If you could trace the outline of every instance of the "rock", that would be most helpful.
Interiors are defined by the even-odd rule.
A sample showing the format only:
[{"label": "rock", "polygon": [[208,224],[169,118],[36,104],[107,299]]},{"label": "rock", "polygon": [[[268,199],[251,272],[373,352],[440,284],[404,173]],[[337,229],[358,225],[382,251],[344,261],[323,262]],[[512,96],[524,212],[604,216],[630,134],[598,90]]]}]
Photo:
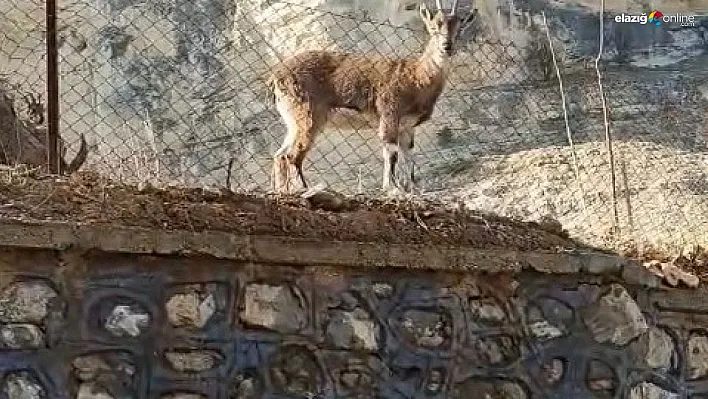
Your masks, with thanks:
[{"label": "rock", "polygon": [[585,324],[593,335],[596,342],[601,343],[609,342],[619,346],[625,345],[630,341],[648,330],[648,326],[645,319],[636,303],[622,285],[612,284],[608,293],[602,297],[588,309],[583,318]]},{"label": "rock", "polygon": [[585,377],[589,389],[593,391],[598,391],[603,394],[602,397],[606,396],[610,397],[614,396],[615,391],[618,386],[618,381],[616,373],[610,365],[602,361],[596,360],[592,360],[588,362],[587,373]]},{"label": "rock", "polygon": [[663,389],[655,384],[648,382],[643,382],[635,386],[634,386],[630,392],[629,399],[679,399],[680,395]]},{"label": "rock", "polygon": [[80,382],[77,398],[92,399],[105,399],[131,397],[135,396],[132,387],[134,377],[136,373],[135,360],[127,353],[119,351],[106,352],[102,351],[97,353],[77,357],[72,360],[71,365],[73,369],[72,378]]},{"label": "rock", "polygon": [[320,187],[314,187],[301,194],[301,197],[305,199],[309,202],[310,206],[314,208],[332,212],[340,212],[348,209],[350,206],[349,202],[345,196],[337,192]]},{"label": "rock", "polygon": [[171,297],[166,304],[167,316],[171,324],[176,327],[183,327],[200,329],[204,327],[215,312],[216,308],[215,300],[213,294],[202,295],[198,292],[192,291],[193,292],[176,294]]},{"label": "rock", "polygon": [[165,353],[165,357],[173,369],[180,372],[203,372],[214,368],[220,365],[224,358],[218,352],[207,350],[181,350],[179,351],[169,351]]},{"label": "rock", "polygon": [[43,387],[27,372],[15,372],[7,375],[3,381],[2,390],[8,399],[42,399],[48,397]]},{"label": "rock", "polygon": [[532,335],[541,341],[545,341],[564,336],[565,335],[564,331],[545,320],[533,322],[529,324],[529,329]]},{"label": "rock", "polygon": [[500,366],[511,363],[519,357],[519,350],[516,341],[509,336],[501,335],[496,336],[478,337],[472,338],[472,342],[469,348],[465,348],[463,356],[471,362],[482,365],[486,367],[493,366]]},{"label": "rock", "polygon": [[307,314],[300,299],[295,293],[295,289],[285,285],[279,286],[263,284],[250,284],[245,287],[244,302],[244,307],[240,314],[241,320],[247,325],[261,327],[281,333],[295,333],[301,331],[307,324]]},{"label": "rock", "polygon": [[470,300],[469,305],[472,321],[473,323],[482,322],[485,324],[499,324],[506,320],[506,314],[503,308],[492,300]]},{"label": "rock", "polygon": [[75,358],[72,362],[72,365],[74,369],[74,376],[83,381],[89,381],[95,379],[97,375],[106,371],[110,372],[112,369],[99,355],[90,355],[88,356],[83,356]]},{"label": "rock", "polygon": [[8,324],[0,327],[0,347],[4,347],[12,349],[38,349],[46,346],[45,341],[44,334],[40,328],[32,324]]},{"label": "rock", "polygon": [[371,397],[375,389],[374,387],[376,383],[374,376],[370,375],[370,370],[363,368],[348,368],[341,372],[338,379],[341,388],[351,394],[351,393],[360,394],[353,397],[361,397],[361,394],[368,393]]},{"label": "rock", "polygon": [[426,379],[424,386],[425,392],[428,396],[435,395],[439,394],[443,389],[445,385],[445,370],[432,369]]},{"label": "rock", "polygon": [[567,332],[567,325],[573,322],[574,315],[574,311],[565,304],[555,299],[549,298],[541,298],[528,306],[526,311],[528,327],[529,332],[540,341],[546,341],[564,336]]},{"label": "rock", "polygon": [[670,335],[660,328],[652,327],[632,345],[633,351],[639,356],[643,358],[647,366],[653,368],[658,368],[668,370],[673,368],[676,352],[673,340]]},{"label": "rock", "polygon": [[505,380],[470,379],[454,386],[451,397],[458,399],[469,398],[492,399],[526,399],[528,396],[525,390],[517,383]]},{"label": "rock", "polygon": [[160,399],[207,399],[207,397],[203,395],[183,392],[176,392],[178,393],[173,393],[162,395],[161,394]]},{"label": "rock", "polygon": [[446,347],[450,345],[453,331],[451,318],[446,313],[424,310],[412,309],[404,312],[398,323],[405,340],[412,345],[430,349]]},{"label": "rock", "polygon": [[106,389],[97,385],[93,383],[89,382],[90,383],[83,383],[79,385],[78,391],[76,399],[118,399],[108,393]]},{"label": "rock", "polygon": [[540,376],[543,383],[548,386],[553,386],[557,384],[563,377],[565,368],[564,362],[560,359],[552,359],[551,361],[541,366],[541,371]]},{"label": "rock", "polygon": [[687,377],[692,380],[703,378],[708,376],[708,335],[696,333],[694,333],[689,337],[686,349],[686,355]]},{"label": "rock", "polygon": [[700,282],[699,278],[693,274],[680,269],[678,266],[668,263],[661,263],[661,271],[663,275],[666,282],[671,286],[676,287],[679,283],[683,282],[687,287],[695,288],[699,286]]},{"label": "rock", "polygon": [[656,288],[661,286],[662,276],[656,272],[651,270],[651,268],[644,265],[637,261],[629,261],[622,269],[622,278],[626,283],[644,286],[651,288]]},{"label": "rock", "polygon": [[374,283],[372,287],[372,289],[375,295],[379,298],[389,298],[393,293],[393,288],[390,284],[384,283]]},{"label": "rock", "polygon": [[263,385],[259,379],[253,375],[243,374],[238,374],[233,380],[230,385],[228,398],[233,399],[259,399],[262,397]]},{"label": "rock", "polygon": [[109,380],[117,380],[130,381],[135,374],[135,366],[133,362],[127,359],[127,356],[118,352],[104,352],[99,354],[82,356],[76,357],[71,363],[74,378],[80,381]]},{"label": "rock", "polygon": [[48,285],[41,281],[14,282],[4,289],[0,295],[0,323],[24,323],[41,324],[50,311],[53,302],[58,298],[58,294]]},{"label": "rock", "polygon": [[107,319],[104,325],[106,329],[113,335],[117,337],[129,336],[136,337],[140,335],[142,331],[148,328],[150,324],[150,315],[138,306],[117,305]]},{"label": "rock", "polygon": [[590,274],[602,275],[615,274],[621,271],[621,269],[625,263],[625,261],[622,257],[602,254],[588,254],[583,256],[583,270]]},{"label": "rock", "polygon": [[350,312],[336,310],[332,312],[329,323],[326,328],[326,338],[328,343],[340,349],[345,349],[375,351],[379,348],[378,338],[380,333],[380,329],[376,321],[372,319],[369,313],[359,307]]},{"label": "rock", "polygon": [[281,350],[273,354],[269,362],[270,368],[269,372],[271,384],[276,392],[291,397],[316,397],[320,392],[320,382],[322,379],[322,372],[314,355],[311,351],[304,347],[293,345],[281,348]]}]

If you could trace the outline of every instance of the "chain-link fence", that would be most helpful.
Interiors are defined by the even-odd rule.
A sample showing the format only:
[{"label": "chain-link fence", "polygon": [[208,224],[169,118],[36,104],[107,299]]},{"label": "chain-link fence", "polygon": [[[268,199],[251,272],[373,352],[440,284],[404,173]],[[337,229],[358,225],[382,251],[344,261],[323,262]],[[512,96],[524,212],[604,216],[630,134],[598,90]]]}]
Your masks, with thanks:
[{"label": "chain-link fence", "polygon": [[[592,53],[597,51],[597,13],[583,21],[563,19],[562,12],[547,20],[540,12],[501,7],[490,11],[483,6],[475,24],[462,37],[431,121],[418,128],[413,152],[417,184],[425,196],[466,201],[471,207],[526,219],[555,218],[576,236],[595,243],[615,240],[618,226],[627,240],[654,245],[708,244],[708,202],[707,99],[704,27],[676,29],[647,26],[656,41],[669,34],[676,43],[661,49],[666,68],[642,68],[646,55],[630,48],[638,36],[633,27],[614,25],[608,12],[604,55],[596,70]],[[89,157],[83,167],[121,181],[179,182],[190,185],[228,185],[236,191],[270,190],[272,158],[285,137],[285,125],[269,97],[265,81],[269,70],[286,56],[308,49],[331,49],[392,58],[420,56],[428,37],[418,15],[418,4],[362,5],[359,9],[328,0],[313,6],[297,1],[160,0],[156,1],[76,0],[58,3],[58,33],[60,57],[60,133],[69,145],[67,160],[77,152],[81,134],[89,143]],[[319,136],[304,165],[311,184],[323,183],[342,192],[379,195],[382,176],[381,142],[375,130],[330,128]],[[21,110],[23,94],[46,92],[44,5],[40,0],[7,0],[1,6],[0,73]],[[470,10],[469,2],[460,2],[460,14]],[[671,56],[686,58],[685,62],[671,61]]]}]

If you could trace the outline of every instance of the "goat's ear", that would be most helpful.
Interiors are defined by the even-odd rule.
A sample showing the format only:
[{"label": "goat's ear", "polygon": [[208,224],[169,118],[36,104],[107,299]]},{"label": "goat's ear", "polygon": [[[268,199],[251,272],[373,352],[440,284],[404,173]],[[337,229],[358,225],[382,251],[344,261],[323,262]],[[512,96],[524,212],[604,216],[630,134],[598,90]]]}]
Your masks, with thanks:
[{"label": "goat's ear", "polygon": [[426,3],[422,2],[420,5],[419,10],[420,16],[426,24],[430,22],[433,18],[433,14],[430,11]]}]

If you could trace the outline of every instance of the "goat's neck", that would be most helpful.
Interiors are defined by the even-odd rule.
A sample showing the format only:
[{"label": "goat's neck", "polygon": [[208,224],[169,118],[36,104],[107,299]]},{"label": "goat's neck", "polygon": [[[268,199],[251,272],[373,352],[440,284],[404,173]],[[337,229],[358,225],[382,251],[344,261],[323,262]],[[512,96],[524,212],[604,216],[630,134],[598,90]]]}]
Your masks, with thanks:
[{"label": "goat's neck", "polygon": [[447,74],[448,64],[448,57],[432,39],[428,43],[425,50],[418,60],[418,73],[423,76],[420,78],[427,78],[433,80],[437,80],[437,78],[443,78]]}]

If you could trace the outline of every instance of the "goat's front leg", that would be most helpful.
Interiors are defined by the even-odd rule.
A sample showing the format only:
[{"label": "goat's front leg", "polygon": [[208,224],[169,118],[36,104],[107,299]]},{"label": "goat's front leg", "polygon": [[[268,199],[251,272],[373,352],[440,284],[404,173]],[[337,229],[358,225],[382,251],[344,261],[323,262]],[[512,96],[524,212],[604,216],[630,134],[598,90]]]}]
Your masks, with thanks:
[{"label": "goat's front leg", "polygon": [[414,176],[413,161],[411,155],[411,151],[413,147],[414,133],[413,128],[409,128],[402,131],[400,135],[399,144],[399,148],[400,154],[398,158],[398,162],[402,168],[398,178],[400,188],[408,193],[414,189]]},{"label": "goat's front leg", "polygon": [[383,167],[383,174],[382,189],[387,192],[391,187],[391,185],[395,178],[395,170],[401,150],[398,140],[398,119],[393,112],[389,111],[381,114],[380,118],[379,135],[383,143],[383,156],[384,160]]},{"label": "goat's front leg", "polygon": [[383,146],[383,156],[384,160],[383,167],[383,176],[382,189],[385,191],[389,190],[394,182],[395,176],[395,170],[398,159],[399,149],[398,144],[384,143]]}]

